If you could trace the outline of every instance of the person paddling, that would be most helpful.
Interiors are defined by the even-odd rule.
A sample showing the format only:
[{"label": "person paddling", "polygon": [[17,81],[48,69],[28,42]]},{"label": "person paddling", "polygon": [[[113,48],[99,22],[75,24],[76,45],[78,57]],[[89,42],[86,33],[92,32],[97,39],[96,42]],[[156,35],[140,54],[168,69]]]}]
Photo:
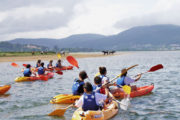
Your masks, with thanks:
[{"label": "person paddling", "polygon": [[61,60],[59,59],[56,64],[57,69],[58,68],[62,68]]},{"label": "person paddling", "polygon": [[[118,78],[115,84],[117,87],[115,91],[114,92],[120,91],[124,91],[122,90],[122,86],[127,85],[129,85],[130,87],[130,83],[136,82],[137,81],[141,78],[141,74],[137,75],[135,79],[133,79],[127,76],[127,70],[126,69],[122,69],[121,72],[121,73],[125,73],[120,77]],[[131,86],[131,92],[132,91],[136,91],[137,88],[135,84],[134,86]],[[112,91],[113,93],[113,90]]]},{"label": "person paddling", "polygon": [[44,63],[43,61],[40,65],[42,66],[38,67],[38,75],[44,75],[45,73],[46,68],[44,67]]},{"label": "person paddling", "polygon": [[36,73],[32,71],[31,70],[31,65],[29,64],[27,64],[25,70],[23,70],[23,73],[25,77],[29,77],[33,74],[32,73],[36,76]]},{"label": "person paddling", "polygon": [[77,78],[75,79],[72,87],[72,91],[73,95],[80,95],[84,93],[83,84],[84,86],[84,81],[87,77],[88,79],[87,73],[85,71],[81,71],[79,74],[79,78]]},{"label": "person paddling", "polygon": [[50,60],[48,64],[47,63],[47,68],[50,69],[54,68],[53,67],[53,60]]},{"label": "person paddling", "polygon": [[84,89],[84,93],[80,98],[75,104],[76,107],[82,107],[82,110],[85,111],[92,110],[96,111],[100,109],[104,103],[104,101],[107,101],[108,99],[106,95],[98,93],[93,92],[93,88],[91,84],[92,83],[86,82],[83,87]]}]

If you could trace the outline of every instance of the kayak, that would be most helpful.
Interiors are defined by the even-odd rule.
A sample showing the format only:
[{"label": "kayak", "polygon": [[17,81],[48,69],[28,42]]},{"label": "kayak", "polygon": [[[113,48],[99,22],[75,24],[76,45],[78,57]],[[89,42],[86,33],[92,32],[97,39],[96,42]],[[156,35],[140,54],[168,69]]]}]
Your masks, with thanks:
[{"label": "kayak", "polygon": [[[62,94],[58,95],[52,98],[54,99],[50,100],[50,103],[55,104],[71,104],[75,102],[76,100],[80,98],[80,97],[79,95],[65,94]],[[130,96],[131,98],[145,95],[149,94],[153,89],[154,87],[153,83],[152,85],[151,85],[140,87],[137,88],[137,91],[134,91],[130,93]],[[118,99],[121,99],[125,97],[125,96],[124,92],[116,92],[112,95]]]},{"label": "kayak", "polygon": [[84,112],[81,108],[79,108],[73,113],[72,120],[107,120],[115,116],[118,112],[118,103],[114,101],[112,101],[106,108],[101,110],[100,112],[100,110],[96,111],[90,111],[92,110]]},{"label": "kayak", "polygon": [[17,77],[15,80],[15,82],[22,82],[29,81],[42,80],[47,81],[49,79],[53,78],[54,74],[55,73],[52,72],[48,73],[44,75],[35,76],[27,77]]},{"label": "kayak", "polygon": [[62,94],[58,95],[52,98],[54,99],[50,100],[50,103],[55,104],[69,104],[76,103],[74,102],[80,98],[80,96],[79,95],[65,94]]},{"label": "kayak", "polygon": [[11,87],[11,85],[3,85],[5,86],[0,86],[0,95],[5,94]]},{"label": "kayak", "polygon": [[[151,84],[151,85],[140,87],[138,87],[136,91],[131,92],[130,95],[131,98],[145,95],[149,94],[154,88],[154,84]],[[118,99],[124,98],[125,94],[124,92],[118,92],[120,91],[113,93],[113,96]]]},{"label": "kayak", "polygon": [[73,66],[62,66],[61,68],[57,68],[56,66],[55,70],[59,71],[64,70],[72,70],[73,68]]}]

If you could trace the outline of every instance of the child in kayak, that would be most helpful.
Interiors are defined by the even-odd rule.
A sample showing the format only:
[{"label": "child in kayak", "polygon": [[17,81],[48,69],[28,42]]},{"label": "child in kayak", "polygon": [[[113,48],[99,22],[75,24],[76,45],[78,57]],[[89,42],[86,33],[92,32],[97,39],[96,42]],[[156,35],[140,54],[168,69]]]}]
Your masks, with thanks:
[{"label": "child in kayak", "polygon": [[106,88],[102,87],[102,79],[98,76],[97,75],[94,79],[93,91],[99,93],[105,94],[105,89]]},{"label": "child in kayak", "polygon": [[117,92],[122,92],[123,90],[122,91],[122,86],[127,85],[129,85],[131,88],[131,91],[136,91],[137,89],[136,85],[132,86],[131,87],[130,84],[131,83],[138,81],[141,77],[141,74],[137,75],[135,79],[133,79],[127,76],[127,70],[126,69],[122,69],[121,72],[122,75],[120,75],[122,76],[118,78],[115,84],[117,86],[114,91],[113,89],[112,92],[112,93]]},{"label": "child in kayak", "polygon": [[83,87],[84,89],[84,93],[80,98],[75,104],[76,107],[82,107],[83,112],[84,111],[93,110],[95,111],[100,109],[100,106],[103,106],[101,105],[105,103],[103,102],[109,100],[106,95],[98,93],[93,92],[93,88],[91,84],[92,83],[86,82]]},{"label": "child in kayak", "polygon": [[99,67],[99,71],[100,75],[99,76],[102,80],[102,84],[107,84],[105,83],[109,82],[109,78],[106,76],[107,72],[107,71],[106,67]]},{"label": "child in kayak", "polygon": [[88,79],[87,73],[85,71],[81,71],[79,74],[79,78],[77,78],[75,79],[72,87],[72,91],[73,95],[80,95],[84,93],[83,84],[84,86],[84,81],[87,77]]},{"label": "child in kayak", "polygon": [[62,68],[61,60],[59,59],[56,64],[57,69],[58,68]]},{"label": "child in kayak", "polygon": [[44,63],[43,61],[40,65],[42,66],[38,67],[38,75],[44,75],[46,70],[45,66],[44,68]]},{"label": "child in kayak", "polygon": [[26,68],[23,72],[24,76],[26,77],[30,77],[32,73],[35,74],[35,73],[31,71],[31,66],[32,65],[28,64],[27,63]]},{"label": "child in kayak", "polygon": [[41,60],[39,59],[36,64],[36,68],[40,67],[41,65]]},{"label": "child in kayak", "polygon": [[53,67],[53,63],[52,65],[53,61],[54,60],[50,60],[48,64],[47,63],[47,68],[50,69],[54,68]]}]

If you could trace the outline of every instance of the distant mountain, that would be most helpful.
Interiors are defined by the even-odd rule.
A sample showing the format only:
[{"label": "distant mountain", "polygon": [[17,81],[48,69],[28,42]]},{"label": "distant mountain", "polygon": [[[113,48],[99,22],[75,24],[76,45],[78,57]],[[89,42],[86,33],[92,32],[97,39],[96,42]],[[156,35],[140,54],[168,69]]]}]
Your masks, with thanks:
[{"label": "distant mountain", "polygon": [[46,39],[40,38],[42,39],[17,39],[10,41],[11,43],[26,44],[33,44],[40,45],[52,48],[56,47],[61,48],[85,48],[99,50],[111,49],[116,50],[169,50],[180,49],[180,26],[174,25],[154,25],[150,26],[144,26],[134,27],[125,31],[122,32],[116,35],[106,36],[95,34],[83,34],[73,35],[69,37],[61,39],[50,39],[44,38]]},{"label": "distant mountain", "polygon": [[48,49],[49,48],[41,46],[35,45],[29,45],[31,44],[28,45],[14,44],[7,42],[0,42],[0,52],[14,52],[15,51],[22,52],[27,51],[25,52],[30,51],[44,51]]}]

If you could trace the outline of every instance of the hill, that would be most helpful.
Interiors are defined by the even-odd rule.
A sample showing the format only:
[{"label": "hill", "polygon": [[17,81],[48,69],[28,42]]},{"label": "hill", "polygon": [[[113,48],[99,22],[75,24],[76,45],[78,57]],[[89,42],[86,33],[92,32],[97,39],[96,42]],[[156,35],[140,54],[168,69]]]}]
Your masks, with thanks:
[{"label": "hill", "polygon": [[10,41],[11,43],[26,44],[32,44],[45,46],[51,48],[51,49],[55,47],[62,48],[85,48],[97,50],[113,49],[114,50],[169,50],[180,49],[180,26],[174,25],[153,25],[151,26],[142,26],[134,27],[132,28],[115,35],[107,36],[100,35],[96,34],[83,34],[73,35],[69,37],[61,39],[50,39],[44,38],[38,39],[17,39]]}]

